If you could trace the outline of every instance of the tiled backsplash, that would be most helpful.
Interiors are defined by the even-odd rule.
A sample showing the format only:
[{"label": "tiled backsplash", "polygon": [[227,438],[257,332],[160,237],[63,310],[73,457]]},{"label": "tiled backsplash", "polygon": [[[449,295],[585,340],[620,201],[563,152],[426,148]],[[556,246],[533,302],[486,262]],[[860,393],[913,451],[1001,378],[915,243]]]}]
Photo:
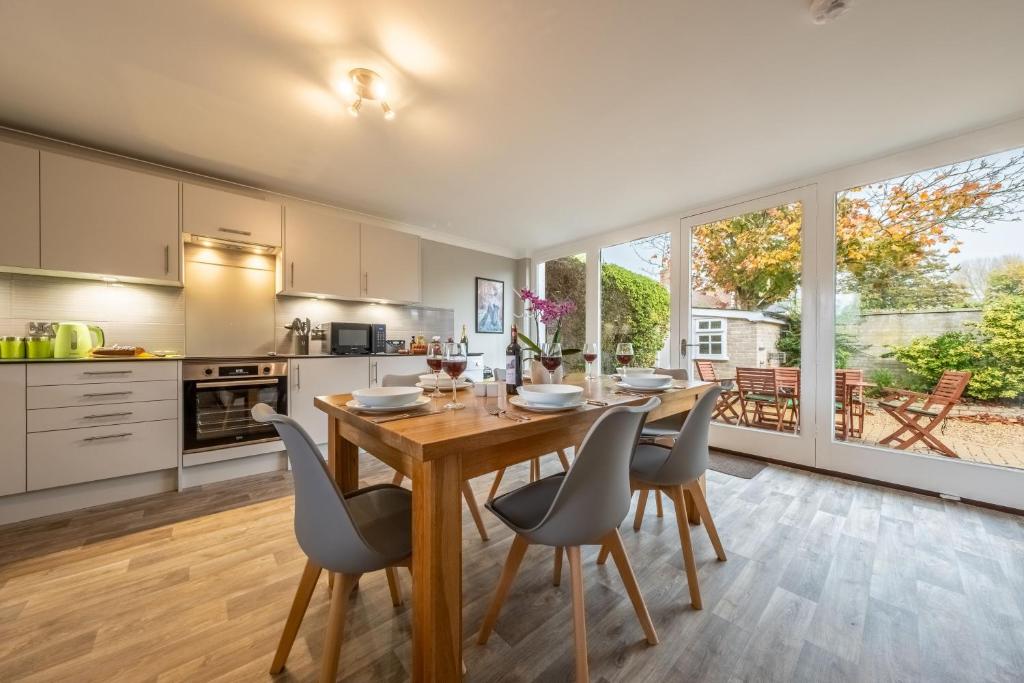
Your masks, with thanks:
[{"label": "tiled backsplash", "polygon": [[[454,310],[414,306],[377,305],[366,303],[277,296],[275,342],[277,353],[294,353],[294,336],[284,328],[295,318],[309,318],[314,327],[321,323],[338,322],[383,323],[387,326],[387,339],[405,339],[407,348],[412,335],[423,335],[429,339],[433,334],[446,338],[455,334]],[[313,340],[310,344],[310,353],[329,353],[326,341]]]},{"label": "tiled backsplash", "polygon": [[111,284],[89,280],[0,273],[0,335],[28,335],[28,321],[79,321],[93,323],[103,328],[107,344],[139,345],[149,350],[170,350],[180,352],[184,349],[185,330],[183,289],[171,287],[117,283]]},{"label": "tiled backsplash", "polygon": [[[110,284],[89,280],[0,273],[0,335],[27,335],[29,321],[80,321],[96,324],[104,329],[107,344],[139,345],[149,350],[167,350],[183,352],[185,348],[185,294],[182,288],[122,283]],[[309,317],[314,325],[334,321],[386,323],[388,339],[409,339],[413,334],[450,336],[455,333],[454,312],[450,309],[409,306],[375,305],[365,303],[278,296],[275,303],[276,318],[275,329],[267,331],[279,353],[294,353],[293,336],[284,327],[296,317]],[[327,353],[323,342],[312,341],[310,353]]]}]

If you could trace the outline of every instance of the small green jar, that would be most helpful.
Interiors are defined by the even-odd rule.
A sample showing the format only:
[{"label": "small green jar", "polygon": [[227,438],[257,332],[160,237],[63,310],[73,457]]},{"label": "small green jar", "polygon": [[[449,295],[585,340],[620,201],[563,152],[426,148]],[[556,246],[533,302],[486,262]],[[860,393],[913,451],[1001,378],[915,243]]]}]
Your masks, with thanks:
[{"label": "small green jar", "polygon": [[0,358],[5,359],[21,359],[25,358],[25,341],[23,337],[11,336],[0,337]]},{"label": "small green jar", "polygon": [[26,338],[27,359],[44,359],[53,357],[53,338],[48,336],[30,336]]}]

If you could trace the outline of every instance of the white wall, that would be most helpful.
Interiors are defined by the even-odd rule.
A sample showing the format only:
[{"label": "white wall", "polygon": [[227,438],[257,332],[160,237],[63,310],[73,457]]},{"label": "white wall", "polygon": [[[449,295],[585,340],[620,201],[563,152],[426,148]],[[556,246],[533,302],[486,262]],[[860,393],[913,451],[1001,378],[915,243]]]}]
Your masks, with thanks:
[{"label": "white wall", "polygon": [[[454,309],[455,335],[459,335],[463,323],[467,326],[470,352],[484,352],[485,363],[490,366],[502,365],[504,361],[504,350],[509,340],[512,315],[517,299],[514,290],[521,286],[517,281],[518,260],[432,241],[422,240],[422,281],[423,305]],[[505,301],[504,334],[479,334],[475,332],[475,280],[477,276],[500,280],[505,283]]]}]

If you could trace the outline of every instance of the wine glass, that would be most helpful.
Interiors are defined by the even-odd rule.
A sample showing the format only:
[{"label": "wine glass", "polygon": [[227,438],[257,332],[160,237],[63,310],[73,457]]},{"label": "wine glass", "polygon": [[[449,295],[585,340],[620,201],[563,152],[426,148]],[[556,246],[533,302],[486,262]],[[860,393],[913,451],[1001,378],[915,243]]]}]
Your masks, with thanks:
[{"label": "wine glass", "polygon": [[439,389],[439,373],[442,369],[444,356],[444,349],[439,341],[434,341],[428,347],[426,361],[429,368],[434,374],[435,383],[433,392],[428,395],[432,398],[438,398],[444,395]]},{"label": "wine glass", "polygon": [[625,342],[623,343],[618,343],[616,347],[615,354],[616,360],[623,368],[623,374],[625,374],[634,357],[634,351],[632,343]]},{"label": "wine glass", "polygon": [[590,380],[597,379],[593,373],[593,363],[598,359],[598,348],[596,343],[587,343],[583,350],[583,355],[587,368],[585,379]]},{"label": "wine glass", "polygon": [[542,346],[541,361],[542,366],[548,371],[549,377],[549,383],[554,384],[553,372],[561,366],[562,360],[562,349],[560,343],[547,343]]},{"label": "wine glass", "polygon": [[465,370],[467,366],[467,355],[465,345],[457,342],[449,342],[444,345],[444,353],[442,363],[442,367],[445,372],[451,378],[452,384],[452,401],[445,405],[445,409],[452,410],[464,409],[465,405],[457,401],[456,387],[458,378]]}]

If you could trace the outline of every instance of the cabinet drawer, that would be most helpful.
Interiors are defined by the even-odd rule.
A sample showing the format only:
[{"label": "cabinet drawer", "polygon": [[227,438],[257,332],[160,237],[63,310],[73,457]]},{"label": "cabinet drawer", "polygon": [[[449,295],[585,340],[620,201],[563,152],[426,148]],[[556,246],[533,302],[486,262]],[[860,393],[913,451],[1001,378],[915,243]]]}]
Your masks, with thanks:
[{"label": "cabinet drawer", "polygon": [[102,406],[81,406],[28,410],[27,429],[29,433],[46,431],[136,423],[158,420],[176,420],[178,416],[178,402],[174,400],[160,400],[156,401],[115,404],[109,408]]},{"label": "cabinet drawer", "polygon": [[158,380],[177,380],[177,363],[172,361],[75,361],[66,363],[50,363],[28,364],[27,373],[27,386],[145,381]]},{"label": "cabinet drawer", "polygon": [[178,435],[178,420],[163,420],[136,424],[34,433],[28,435],[27,458],[27,472],[28,490],[35,490],[177,467]]},{"label": "cabinet drawer", "polygon": [[182,204],[182,231],[193,234],[234,241],[273,246],[281,246],[282,206],[277,203],[211,188],[185,183],[183,187]]},{"label": "cabinet drawer", "polygon": [[178,381],[163,380],[158,381],[100,383],[94,384],[42,386],[30,386],[27,390],[27,408],[32,409],[131,403],[142,401],[177,400]]}]

